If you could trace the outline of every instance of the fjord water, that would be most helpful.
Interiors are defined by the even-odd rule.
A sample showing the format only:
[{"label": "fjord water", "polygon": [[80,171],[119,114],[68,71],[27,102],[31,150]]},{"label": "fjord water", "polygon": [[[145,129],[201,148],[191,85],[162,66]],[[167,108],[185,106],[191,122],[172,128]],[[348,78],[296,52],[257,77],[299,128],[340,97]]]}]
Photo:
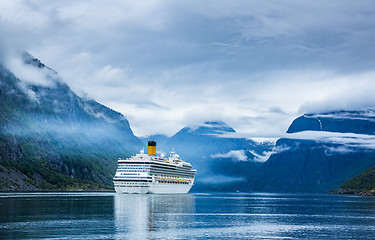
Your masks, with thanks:
[{"label": "fjord water", "polygon": [[268,239],[272,238],[301,239],[370,239],[375,237],[375,198],[354,196],[328,195],[245,193],[229,194],[225,193],[170,195],[121,195],[113,193],[25,193],[12,194],[2,193],[0,197],[0,239],[40,238],[77,239],[212,239],[235,238]]}]

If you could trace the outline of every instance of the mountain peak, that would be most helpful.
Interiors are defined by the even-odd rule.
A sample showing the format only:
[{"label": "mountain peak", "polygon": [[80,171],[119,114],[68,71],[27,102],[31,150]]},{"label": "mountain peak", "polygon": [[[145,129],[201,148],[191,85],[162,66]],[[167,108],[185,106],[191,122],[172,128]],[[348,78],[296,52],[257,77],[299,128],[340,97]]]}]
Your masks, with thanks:
[{"label": "mountain peak", "polygon": [[229,132],[235,132],[235,130],[229,126],[229,125],[222,121],[206,121],[205,123],[185,127],[182,131],[186,131],[190,133],[198,134],[203,135],[214,135],[221,134]]},{"label": "mountain peak", "polygon": [[41,69],[45,68],[51,71],[55,74],[57,74],[57,72],[47,66],[43,63],[37,58],[33,57],[32,55],[25,51],[22,54],[22,59],[25,65],[26,64],[31,65],[37,67]]}]

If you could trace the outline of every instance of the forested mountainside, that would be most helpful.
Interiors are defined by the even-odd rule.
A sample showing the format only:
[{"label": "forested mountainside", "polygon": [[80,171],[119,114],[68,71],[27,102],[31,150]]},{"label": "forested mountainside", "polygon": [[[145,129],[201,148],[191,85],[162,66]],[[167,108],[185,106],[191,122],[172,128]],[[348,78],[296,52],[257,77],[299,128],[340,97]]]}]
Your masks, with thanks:
[{"label": "forested mountainside", "polygon": [[350,179],[343,183],[340,187],[340,189],[332,191],[332,193],[349,194],[355,194],[364,195],[375,196],[375,166],[371,168],[364,171],[358,175]]},{"label": "forested mountainside", "polygon": [[57,73],[27,53],[23,53],[22,59],[25,66],[39,73],[44,79],[44,84],[38,84],[26,81],[17,77],[17,73],[11,72],[4,64],[0,64],[0,189],[4,190],[73,189],[112,189],[112,177],[117,167],[117,159],[129,155],[134,147],[140,148],[142,143],[133,133],[126,118],[121,114],[93,100],[84,99],[76,95],[66,84],[62,82]]}]

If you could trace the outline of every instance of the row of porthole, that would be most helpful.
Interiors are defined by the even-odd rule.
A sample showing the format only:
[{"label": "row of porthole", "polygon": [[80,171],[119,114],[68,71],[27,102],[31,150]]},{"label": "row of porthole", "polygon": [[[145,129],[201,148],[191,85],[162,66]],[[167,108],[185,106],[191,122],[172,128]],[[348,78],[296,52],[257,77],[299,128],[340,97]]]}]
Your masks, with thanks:
[{"label": "row of porthole", "polygon": [[143,184],[141,185],[146,185],[146,183],[123,183],[123,185],[138,185]]},{"label": "row of porthole", "polygon": [[149,168],[152,166],[146,165],[123,165],[121,166],[122,165],[118,166],[123,168],[126,167],[133,167],[142,168],[140,167],[145,168]]},{"label": "row of porthole", "polygon": [[125,186],[128,187],[149,187],[147,186]]},{"label": "row of porthole", "polygon": [[167,181],[155,181],[158,183],[167,183],[182,184],[190,184],[186,182],[181,182]]}]

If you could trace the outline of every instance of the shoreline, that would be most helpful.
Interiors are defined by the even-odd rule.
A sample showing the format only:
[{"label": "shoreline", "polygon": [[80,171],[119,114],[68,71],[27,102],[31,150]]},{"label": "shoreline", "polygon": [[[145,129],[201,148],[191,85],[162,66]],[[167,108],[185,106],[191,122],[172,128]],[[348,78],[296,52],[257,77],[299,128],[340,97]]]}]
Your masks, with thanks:
[{"label": "shoreline", "polygon": [[329,192],[329,194],[333,194],[348,195],[365,196],[375,196],[375,189],[366,189],[368,190],[360,189],[362,190],[356,189],[340,189],[336,190],[333,190]]}]

